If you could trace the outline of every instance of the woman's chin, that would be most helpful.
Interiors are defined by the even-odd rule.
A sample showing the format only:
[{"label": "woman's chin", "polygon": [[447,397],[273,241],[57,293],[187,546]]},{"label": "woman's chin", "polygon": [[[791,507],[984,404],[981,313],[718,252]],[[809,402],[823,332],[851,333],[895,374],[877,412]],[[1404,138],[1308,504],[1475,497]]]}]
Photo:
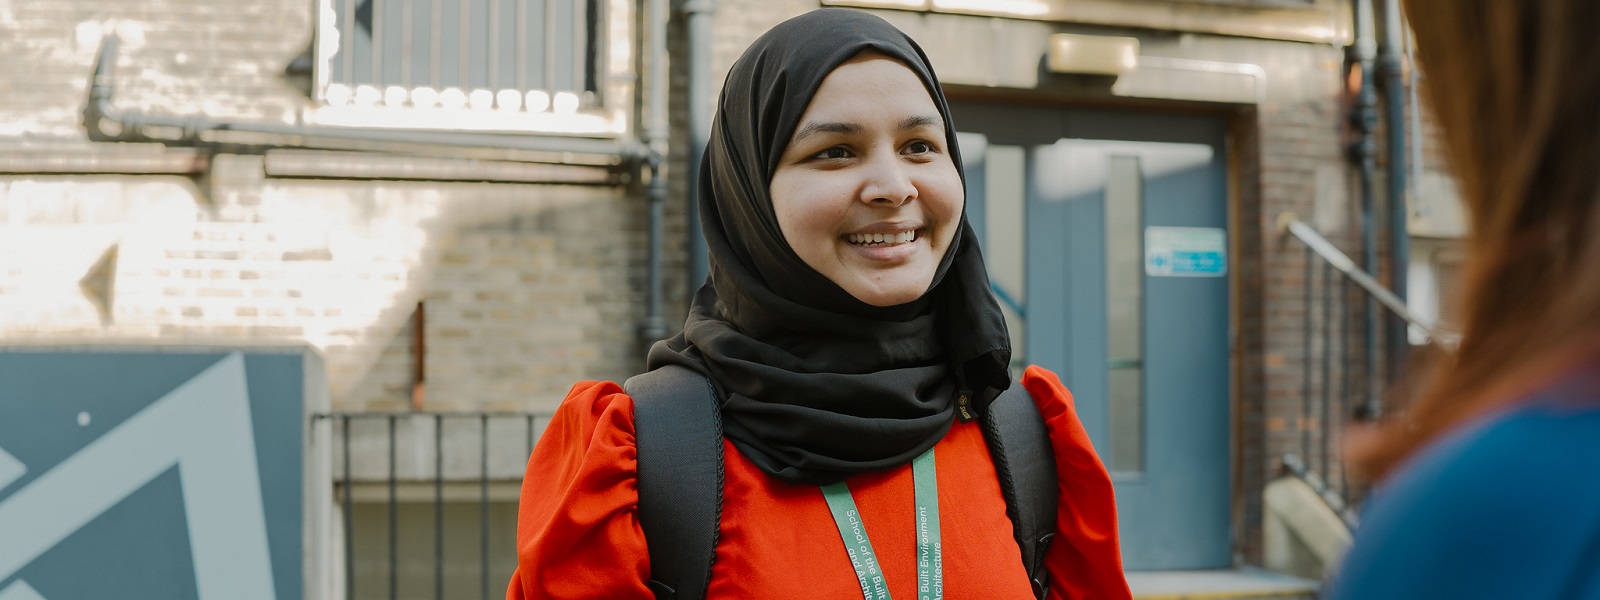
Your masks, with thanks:
[{"label": "woman's chin", "polygon": [[861,282],[845,287],[845,291],[864,303],[877,307],[890,307],[906,304],[917,300],[922,297],[927,290],[929,283],[929,278],[924,278],[919,282],[895,282],[891,283]]}]

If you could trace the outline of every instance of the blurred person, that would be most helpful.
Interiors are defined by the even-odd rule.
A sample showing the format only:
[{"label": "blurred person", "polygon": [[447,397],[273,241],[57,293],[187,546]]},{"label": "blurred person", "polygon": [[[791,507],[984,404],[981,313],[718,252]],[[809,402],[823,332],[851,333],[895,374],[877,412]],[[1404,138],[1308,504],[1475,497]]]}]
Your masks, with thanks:
[{"label": "blurred person", "polygon": [[1404,0],[1431,102],[1469,220],[1464,336],[1455,352],[1424,376],[1416,401],[1373,429],[1351,432],[1351,467],[1378,482],[1365,504],[1353,546],[1332,583],[1330,597],[1343,599],[1488,598],[1501,599],[1600,598],[1600,166],[1600,46],[1593,31],[1600,22],[1600,3],[1593,0]]},{"label": "blurred person", "polygon": [[[694,298],[682,334],[651,347],[646,370],[682,365],[714,385],[725,440],[720,518],[706,598],[878,598],[1022,599],[1035,597],[984,433],[973,416],[1010,386],[1022,385],[1043,420],[1057,475],[1054,535],[1043,558],[1049,598],[1130,598],[1120,563],[1112,483],[1075,414],[1071,396],[1054,374],[1034,366],[1011,381],[1009,339],[966,215],[962,168],[948,106],[925,55],[911,39],[878,17],[849,9],[823,8],[786,21],[760,37],[730,69],[718,106],[701,176],[700,216],[710,253],[710,277]],[[519,511],[517,568],[507,598],[657,598],[649,548],[641,524],[634,398],[613,381],[577,383],[558,410],[529,460]],[[929,533],[918,517],[931,507],[935,554],[922,554]],[[852,553],[851,536],[871,541],[871,554]]]}]

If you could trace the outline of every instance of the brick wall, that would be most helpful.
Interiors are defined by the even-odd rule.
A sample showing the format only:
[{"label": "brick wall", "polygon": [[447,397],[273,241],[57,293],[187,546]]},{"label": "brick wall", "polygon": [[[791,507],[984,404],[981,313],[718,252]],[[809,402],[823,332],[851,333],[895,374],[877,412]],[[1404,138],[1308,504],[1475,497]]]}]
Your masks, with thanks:
[{"label": "brick wall", "polygon": [[[641,192],[629,187],[266,178],[261,156],[204,155],[156,146],[88,142],[79,120],[100,35],[114,30],[122,39],[114,104],[118,109],[236,121],[293,122],[311,101],[281,73],[311,43],[314,3],[303,0],[75,0],[63,2],[11,2],[0,5],[0,47],[9,57],[0,71],[0,211],[0,342],[18,344],[308,344],[324,354],[335,410],[404,410],[410,403],[413,364],[411,322],[418,301],[426,302],[428,410],[552,410],[573,381],[625,377],[643,363],[636,330],[644,315],[647,220]],[[668,324],[681,323],[682,278],[668,270]],[[189,175],[161,174],[185,162],[203,166]],[[668,269],[682,267],[681,256],[668,256]]]}]

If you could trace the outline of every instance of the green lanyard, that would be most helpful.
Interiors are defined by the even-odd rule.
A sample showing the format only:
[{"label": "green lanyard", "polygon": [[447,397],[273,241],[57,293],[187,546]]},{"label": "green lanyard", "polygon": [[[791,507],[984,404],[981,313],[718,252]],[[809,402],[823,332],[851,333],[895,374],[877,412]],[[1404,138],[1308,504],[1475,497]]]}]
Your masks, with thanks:
[{"label": "green lanyard", "polygon": [[[943,600],[941,541],[934,452],[931,448],[912,461],[917,527],[918,600]],[[850,491],[844,481],[821,487],[840,534],[866,600],[890,600],[890,593]]]}]

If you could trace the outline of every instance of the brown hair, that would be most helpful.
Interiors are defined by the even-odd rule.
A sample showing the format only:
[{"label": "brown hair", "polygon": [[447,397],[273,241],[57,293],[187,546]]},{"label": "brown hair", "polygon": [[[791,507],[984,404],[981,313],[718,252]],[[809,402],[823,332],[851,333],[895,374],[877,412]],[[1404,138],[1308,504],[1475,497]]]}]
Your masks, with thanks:
[{"label": "brown hair", "polygon": [[1600,2],[1585,0],[1404,0],[1434,116],[1442,126],[1446,152],[1458,180],[1469,223],[1463,311],[1463,337],[1456,351],[1438,362],[1420,381],[1414,403],[1373,430],[1355,437],[1349,448],[1353,468],[1371,479],[1381,476],[1424,443],[1468,419],[1516,402],[1537,386],[1594,360],[1600,336],[1600,123],[1600,45],[1593,30],[1600,21]]}]

